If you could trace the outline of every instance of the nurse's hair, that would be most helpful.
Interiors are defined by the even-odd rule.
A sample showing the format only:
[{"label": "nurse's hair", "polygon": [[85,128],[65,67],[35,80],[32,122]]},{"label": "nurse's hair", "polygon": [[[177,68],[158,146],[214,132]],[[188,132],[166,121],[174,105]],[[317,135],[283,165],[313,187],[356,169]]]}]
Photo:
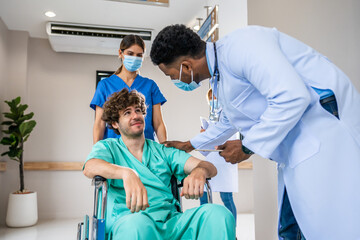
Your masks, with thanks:
[{"label": "nurse's hair", "polygon": [[152,45],[150,55],[152,62],[156,65],[163,64],[167,65],[172,63],[180,57],[185,56],[189,56],[196,59],[203,57],[205,55],[206,43],[200,38],[198,34],[191,29],[183,25],[175,24],[177,25],[171,25],[166,27],[158,33]]},{"label": "nurse's hair", "polygon": [[143,114],[146,115],[146,108],[145,99],[144,95],[139,92],[135,90],[129,91],[126,87],[120,91],[112,94],[103,105],[103,111],[102,120],[105,121],[109,128],[114,130],[116,134],[120,135],[120,132],[112,127],[112,123],[120,121],[119,120],[120,115],[119,112],[131,106],[139,106]]},{"label": "nurse's hair", "polygon": [[[145,44],[143,40],[140,36],[131,34],[124,37],[120,44],[120,48],[119,49],[123,52],[127,49],[134,45],[137,45],[142,48],[142,49],[145,53]],[[114,73],[115,75],[120,73],[123,65],[121,65]]]}]

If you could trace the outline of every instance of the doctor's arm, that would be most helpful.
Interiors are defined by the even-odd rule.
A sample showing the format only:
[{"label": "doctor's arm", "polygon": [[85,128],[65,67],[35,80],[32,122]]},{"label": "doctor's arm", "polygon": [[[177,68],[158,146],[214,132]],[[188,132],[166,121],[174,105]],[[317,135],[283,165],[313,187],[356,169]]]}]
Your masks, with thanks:
[{"label": "doctor's arm", "polygon": [[212,163],[205,161],[199,159],[194,157],[190,157],[185,163],[184,170],[185,174],[190,174],[184,180],[183,189],[182,187],[181,195],[188,199],[197,199],[202,196],[206,179],[216,176],[217,172],[216,167]]},{"label": "doctor's arm", "polygon": [[[215,124],[210,125],[205,131],[197,135],[189,141],[184,142],[178,141],[169,141],[165,142],[165,147],[174,147],[184,151],[189,152],[195,149],[214,149],[218,145],[224,142],[237,132],[237,129],[230,124],[229,120],[228,120],[224,111],[222,111],[220,115],[220,121]],[[205,154],[207,153],[202,153]]]},{"label": "doctor's arm", "polygon": [[153,126],[158,139],[161,144],[167,140],[167,133],[165,124],[163,120],[161,108],[161,103],[158,104],[154,105],[153,106]]},{"label": "doctor's arm", "polygon": [[94,144],[100,140],[102,140],[103,139],[106,126],[105,122],[101,119],[103,112],[103,108],[96,106],[95,115],[95,120],[93,128],[93,144]]},{"label": "doctor's arm", "polygon": [[83,172],[84,175],[89,178],[93,178],[97,175],[101,176],[108,179],[122,179],[124,183],[124,187],[126,194],[126,204],[129,209],[133,212],[139,212],[140,210],[144,210],[149,206],[148,202],[147,191],[140,179],[136,171],[132,169],[113,164],[110,163],[101,159],[94,159],[96,158],[86,161]]},{"label": "doctor's arm", "polygon": [[197,135],[189,141],[194,148],[199,149],[213,149],[218,145],[222,144],[223,143],[232,136],[239,131],[233,126],[232,126],[226,115],[225,111],[221,111],[219,122],[209,125],[209,127],[203,132]]}]

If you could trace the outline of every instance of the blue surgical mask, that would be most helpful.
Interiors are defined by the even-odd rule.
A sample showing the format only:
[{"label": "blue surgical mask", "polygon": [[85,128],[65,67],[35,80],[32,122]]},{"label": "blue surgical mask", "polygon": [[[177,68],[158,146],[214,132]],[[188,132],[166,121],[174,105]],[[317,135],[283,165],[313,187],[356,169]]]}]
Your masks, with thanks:
[{"label": "blue surgical mask", "polygon": [[175,79],[171,81],[179,88],[185,91],[191,91],[201,86],[193,80],[193,72],[191,69],[191,83],[185,83],[181,81],[182,69],[182,64],[180,68],[179,79]]},{"label": "blue surgical mask", "polygon": [[143,58],[142,57],[138,57],[134,56],[124,55],[124,59],[123,64],[124,66],[128,71],[133,72],[137,70],[141,67],[143,60]]}]

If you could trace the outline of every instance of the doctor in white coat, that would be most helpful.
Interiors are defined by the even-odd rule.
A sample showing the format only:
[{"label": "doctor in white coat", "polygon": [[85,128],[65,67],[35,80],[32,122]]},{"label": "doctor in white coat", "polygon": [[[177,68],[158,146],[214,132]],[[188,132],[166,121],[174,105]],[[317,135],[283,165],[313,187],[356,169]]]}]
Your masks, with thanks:
[{"label": "doctor in white coat", "polygon": [[[188,151],[197,148],[213,148],[239,129],[244,136],[243,141],[229,141],[218,147],[224,150],[221,155],[228,161],[235,163],[248,158],[252,152],[278,162],[279,216],[279,239],[297,239],[296,237],[309,240],[360,240],[360,95],[345,74],[324,56],[305,44],[289,36],[274,29],[257,26],[250,26],[236,31],[226,36],[215,43],[205,43],[190,29],[182,25],[173,25],[165,28],[159,33],[153,43],[150,56],[153,62],[182,89],[187,91],[196,89],[201,81],[210,78],[211,86],[223,107],[219,124],[187,142],[172,141],[167,144]],[[320,102],[327,93],[332,94],[335,110],[329,113]]]}]

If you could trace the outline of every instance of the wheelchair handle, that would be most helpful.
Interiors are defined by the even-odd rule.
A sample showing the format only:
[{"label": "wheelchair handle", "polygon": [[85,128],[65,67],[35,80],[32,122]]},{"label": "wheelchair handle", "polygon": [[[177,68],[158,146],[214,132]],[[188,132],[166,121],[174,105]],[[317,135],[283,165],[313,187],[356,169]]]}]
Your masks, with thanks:
[{"label": "wheelchair handle", "polygon": [[93,178],[95,182],[100,182],[98,181],[103,182],[107,180],[107,179],[101,176],[97,175]]},{"label": "wheelchair handle", "polygon": [[[182,179],[182,181],[176,186],[180,187],[183,187],[184,179]],[[211,178],[206,178],[206,185],[210,179],[211,181]]]}]

